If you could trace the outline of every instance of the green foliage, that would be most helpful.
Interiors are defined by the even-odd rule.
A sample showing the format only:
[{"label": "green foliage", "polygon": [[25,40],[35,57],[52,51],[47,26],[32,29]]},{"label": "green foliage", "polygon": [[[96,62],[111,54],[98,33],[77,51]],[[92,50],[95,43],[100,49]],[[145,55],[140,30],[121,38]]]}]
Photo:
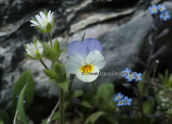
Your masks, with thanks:
[{"label": "green foliage", "polygon": [[68,50],[63,49],[61,51],[60,48],[58,41],[56,40],[54,45],[52,49],[47,43],[43,43],[43,49],[44,47],[43,55],[44,57],[52,61],[53,62],[58,61],[58,59],[61,54],[62,53]]},{"label": "green foliage", "polygon": [[89,116],[86,120],[84,124],[94,124],[97,119],[101,116],[103,115],[107,115],[111,117],[114,121],[114,124],[118,124],[117,120],[110,114],[105,112],[100,112],[102,111],[98,112],[97,112]]},{"label": "green foliage", "polygon": [[10,119],[8,115],[5,111],[1,110],[0,111],[0,124],[4,124],[2,123],[6,124],[10,124]]},{"label": "green foliage", "polygon": [[[60,116],[59,112],[55,112],[51,120],[53,121],[59,118]],[[40,124],[46,124],[47,120],[47,118],[45,121]]]},{"label": "green foliage", "polygon": [[91,106],[91,104],[85,100],[81,102],[82,104],[81,105],[87,108],[90,108]]},{"label": "green foliage", "polygon": [[4,123],[0,118],[0,124],[4,124]]},{"label": "green foliage", "polygon": [[[139,91],[142,91],[143,90],[144,82],[143,84],[140,80],[138,83],[138,87]],[[145,85],[145,92],[143,93],[148,94],[148,85]],[[146,76],[145,78],[145,71],[142,76],[142,80],[145,80]]]},{"label": "green foliage", "polygon": [[43,70],[45,74],[49,77],[51,78],[49,79],[57,79],[58,78],[58,74],[57,76],[53,71],[46,69]]},{"label": "green foliage", "polygon": [[[60,46],[58,40],[56,38],[56,40],[53,47],[53,52],[56,56],[58,54],[60,50]],[[57,59],[58,59],[58,58],[57,57]]]},{"label": "green foliage", "polygon": [[114,89],[114,85],[111,83],[105,83],[107,84],[102,84],[98,89],[97,93],[95,97],[95,103],[99,108],[101,111],[104,111],[109,113],[116,114],[116,112],[111,110],[116,110],[117,106],[116,108],[116,105],[113,100]]},{"label": "green foliage", "polygon": [[143,105],[144,110],[143,108],[143,110],[144,114],[148,115],[153,114],[153,112],[155,105],[155,101],[146,101]]},{"label": "green foliage", "polygon": [[66,91],[68,91],[68,86],[69,80],[68,79],[64,81],[66,82],[60,83],[56,83],[56,86],[58,86],[62,88]]},{"label": "green foliage", "polygon": [[167,68],[165,71],[165,75],[164,76],[161,74],[158,75],[158,77],[163,87],[167,88],[172,91],[172,74],[169,75]]},{"label": "green foliage", "polygon": [[28,84],[26,84],[23,88],[20,94],[20,96],[18,100],[16,112],[18,109],[17,118],[17,122],[19,120],[20,121],[27,124],[26,115],[25,114],[24,103],[23,103],[25,91]]},{"label": "green foliage", "polygon": [[27,88],[24,95],[25,96],[24,98],[26,102],[25,105],[25,106],[27,110],[32,101],[34,96],[35,88],[34,81],[32,76],[30,72],[28,71],[24,71],[26,72],[22,73],[18,80],[15,84],[12,96],[12,109],[13,117],[16,111],[16,108],[18,99],[17,97],[20,93],[23,87],[27,84],[28,84]]},{"label": "green foliage", "polygon": [[75,98],[79,97],[83,95],[83,91],[81,90],[75,90],[73,94],[72,93],[71,98]]},{"label": "green foliage", "polygon": [[47,33],[51,32],[52,28],[51,24],[49,23],[47,23],[46,30]]}]

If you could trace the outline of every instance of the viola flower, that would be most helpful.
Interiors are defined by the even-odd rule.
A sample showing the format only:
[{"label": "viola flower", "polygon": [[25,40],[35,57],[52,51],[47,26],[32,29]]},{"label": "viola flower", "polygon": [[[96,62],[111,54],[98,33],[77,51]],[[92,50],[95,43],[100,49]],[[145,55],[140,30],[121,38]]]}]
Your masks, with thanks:
[{"label": "viola flower", "polygon": [[160,14],[160,18],[164,20],[165,21],[166,21],[171,18],[169,14],[169,11],[166,11]]},{"label": "viola flower", "polygon": [[130,75],[128,74],[132,71],[127,68],[126,69],[122,71],[123,75],[123,77],[128,76],[126,75]]},{"label": "viola flower", "polygon": [[141,76],[143,75],[140,73],[139,73],[135,75],[135,81],[137,81],[142,80]]},{"label": "viola flower", "polygon": [[114,102],[118,102],[117,101],[122,99],[122,98],[125,96],[120,93],[119,93],[116,95],[115,93],[114,98]]},{"label": "viola flower", "polygon": [[51,32],[52,29],[54,24],[54,18],[53,11],[51,14],[51,9],[47,14],[46,10],[44,14],[42,11],[39,13],[41,15],[36,15],[35,18],[37,19],[32,18],[34,19],[30,20],[31,24],[32,22],[31,26],[34,26],[39,30],[45,33],[47,33]]},{"label": "viola flower", "polygon": [[132,99],[127,97],[126,95],[123,100],[123,105],[127,106],[125,105],[131,105]]},{"label": "viola flower", "polygon": [[158,13],[158,8],[155,4],[153,5],[150,7],[149,6],[149,10],[150,14],[154,14]]},{"label": "viola flower", "polygon": [[34,43],[26,44],[25,47],[26,53],[25,54],[29,57],[33,59],[41,59],[42,57],[43,51],[43,47],[41,43],[35,38],[34,39]]},{"label": "viola flower", "polygon": [[67,62],[67,70],[72,74],[76,74],[76,77],[82,81],[85,82],[91,82],[95,80],[98,76],[100,69],[102,69],[105,65],[106,63],[102,54],[101,55],[102,47],[99,41],[95,39],[91,38],[88,38],[83,41],[84,42],[78,41],[74,41],[68,45],[67,50],[68,55],[69,53],[69,58]]},{"label": "viola flower", "polygon": [[123,99],[118,101],[117,102],[117,106],[123,106],[124,104],[124,100]]},{"label": "viola flower", "polygon": [[160,4],[159,3],[158,8],[160,12],[164,12],[166,9],[165,5]]},{"label": "viola flower", "polygon": [[126,79],[130,82],[136,77],[132,74],[128,74],[130,75],[125,76],[125,80]]}]

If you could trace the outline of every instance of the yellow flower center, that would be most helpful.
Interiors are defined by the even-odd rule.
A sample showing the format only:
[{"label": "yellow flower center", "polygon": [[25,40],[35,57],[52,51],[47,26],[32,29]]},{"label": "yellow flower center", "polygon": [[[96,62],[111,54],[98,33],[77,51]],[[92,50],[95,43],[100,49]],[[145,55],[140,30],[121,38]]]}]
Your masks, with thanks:
[{"label": "yellow flower center", "polygon": [[120,104],[122,104],[122,101],[120,101]]},{"label": "yellow flower center", "polygon": [[156,8],[154,8],[153,11],[156,11]]},{"label": "yellow flower center", "polygon": [[39,51],[34,51],[35,54],[39,53]]},{"label": "yellow flower center", "polygon": [[118,96],[117,99],[120,99],[120,96]]},{"label": "yellow flower center", "polygon": [[138,76],[134,77],[137,79],[138,79]]},{"label": "yellow flower center", "polygon": [[46,19],[41,22],[45,25],[46,25],[48,21],[47,19]]},{"label": "yellow flower center", "polygon": [[166,17],[165,13],[163,16]]},{"label": "yellow flower center", "polygon": [[125,101],[125,103],[128,103],[128,101]]},{"label": "yellow flower center", "polygon": [[132,78],[132,76],[129,76],[129,78]]},{"label": "yellow flower center", "polygon": [[163,10],[162,6],[160,9],[161,10]]},{"label": "yellow flower center", "polygon": [[84,74],[86,75],[92,72],[93,70],[93,66],[91,65],[86,65],[84,66],[83,66],[80,68],[82,73],[86,73]]}]

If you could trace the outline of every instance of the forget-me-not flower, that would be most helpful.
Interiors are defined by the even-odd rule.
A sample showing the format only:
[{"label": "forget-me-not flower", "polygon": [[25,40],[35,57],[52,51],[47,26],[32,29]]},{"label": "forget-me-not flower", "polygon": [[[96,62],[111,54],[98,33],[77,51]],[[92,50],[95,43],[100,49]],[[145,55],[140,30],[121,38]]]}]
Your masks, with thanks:
[{"label": "forget-me-not flower", "polygon": [[51,10],[47,13],[46,11],[45,13],[41,12],[39,14],[41,15],[36,15],[35,18],[37,19],[32,19],[30,22],[32,23],[31,26],[34,26],[41,31],[45,33],[49,33],[52,29],[54,24],[54,18],[53,11],[51,14]]},{"label": "forget-me-not flower", "polygon": [[139,73],[135,75],[135,81],[137,81],[142,80],[141,76],[143,75],[140,73]]},{"label": "forget-me-not flower", "polygon": [[132,99],[127,97],[126,95],[123,100],[123,105],[127,106],[125,105],[131,105]]},{"label": "forget-me-not flower", "polygon": [[160,12],[164,12],[166,9],[165,5],[160,4],[158,5],[158,9]]},{"label": "forget-me-not flower", "polygon": [[117,104],[115,105],[119,106],[123,106],[124,104],[123,105],[124,101],[122,98],[121,100],[117,101]]},{"label": "forget-me-not flower", "polygon": [[69,53],[69,58],[67,62],[67,70],[72,74],[76,74],[76,77],[82,81],[85,82],[91,82],[95,80],[98,76],[100,68],[101,70],[105,65],[106,63],[102,54],[101,55],[102,47],[100,43],[97,39],[89,38],[88,38],[83,41],[84,42],[78,41],[74,41],[68,45],[67,50],[68,55]]},{"label": "forget-me-not flower", "polygon": [[119,93],[116,95],[115,93],[114,98],[114,102],[118,102],[117,101],[122,99],[122,98],[125,96],[120,93]]},{"label": "forget-me-not flower", "polygon": [[149,10],[150,14],[154,14],[158,13],[158,8],[155,4],[153,5],[150,7],[149,6]]},{"label": "forget-me-not flower", "polygon": [[160,15],[160,18],[164,20],[164,21],[168,21],[166,20],[170,19],[169,11],[164,11],[166,12],[162,12]]},{"label": "forget-me-not flower", "polygon": [[123,77],[128,76],[126,75],[130,75],[128,74],[132,71],[127,68],[126,69],[122,71],[123,75]]},{"label": "forget-me-not flower", "polygon": [[125,80],[126,79],[130,82],[136,77],[132,74],[128,74],[130,75],[125,76]]}]

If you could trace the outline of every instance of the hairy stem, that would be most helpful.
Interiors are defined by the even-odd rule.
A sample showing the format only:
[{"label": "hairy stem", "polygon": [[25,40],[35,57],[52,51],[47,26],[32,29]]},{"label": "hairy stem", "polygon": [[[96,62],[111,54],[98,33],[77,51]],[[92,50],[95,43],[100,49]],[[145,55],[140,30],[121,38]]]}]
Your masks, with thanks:
[{"label": "hairy stem", "polygon": [[50,42],[52,48],[52,43],[50,33],[48,33],[48,35]]},{"label": "hairy stem", "polygon": [[59,124],[64,124],[64,90],[61,88],[59,88],[59,92],[60,102],[59,107],[60,115]]},{"label": "hairy stem", "polygon": [[69,93],[68,95],[69,99],[71,97],[71,93],[72,85],[74,77],[74,74],[70,74],[70,79],[69,77],[70,80],[68,88]]},{"label": "hairy stem", "polygon": [[40,61],[46,69],[48,69],[44,62],[40,59]]}]

